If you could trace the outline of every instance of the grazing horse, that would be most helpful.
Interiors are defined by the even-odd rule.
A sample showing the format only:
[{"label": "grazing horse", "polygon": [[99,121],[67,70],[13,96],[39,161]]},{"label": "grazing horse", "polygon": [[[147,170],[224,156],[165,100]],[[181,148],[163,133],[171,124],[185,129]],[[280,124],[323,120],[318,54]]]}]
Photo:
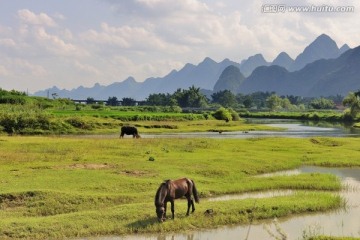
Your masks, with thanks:
[{"label": "grazing horse", "polygon": [[133,135],[133,138],[140,138],[140,134],[139,136],[138,131],[136,127],[132,126],[123,126],[122,128],[121,126],[121,131],[120,138],[123,138],[125,134],[128,135]]},{"label": "grazing horse", "polygon": [[187,198],[188,203],[188,207],[186,215],[188,216],[189,214],[190,207],[192,207],[192,212],[196,211],[195,210],[194,202],[191,195],[193,195],[196,203],[199,203],[199,199],[197,190],[194,183],[191,179],[185,178],[175,180],[167,180],[161,184],[156,193],[155,197],[155,201],[156,211],[159,222],[162,222],[166,220],[166,216],[167,202],[170,202],[171,204],[172,219],[174,219],[174,200],[180,198],[184,196]]}]

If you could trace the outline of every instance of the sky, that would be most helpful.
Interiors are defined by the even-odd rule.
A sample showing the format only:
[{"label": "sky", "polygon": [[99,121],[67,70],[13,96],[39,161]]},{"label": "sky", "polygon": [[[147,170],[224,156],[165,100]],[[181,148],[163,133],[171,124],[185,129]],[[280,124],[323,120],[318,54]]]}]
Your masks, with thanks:
[{"label": "sky", "polygon": [[[272,61],[280,52],[284,51],[294,58],[319,35],[325,33],[335,40],[339,47],[346,43],[351,47],[360,46],[360,0],[233,0],[60,0],[0,0],[0,88],[8,90],[14,89],[31,93],[55,86],[70,90],[79,86],[92,87],[96,82],[105,85],[122,81],[132,75],[139,83],[150,77],[163,77],[174,69],[179,70],[187,63],[198,64],[207,56],[218,62],[226,58],[237,62],[261,52],[267,61]],[[295,12],[290,8],[294,6],[305,8],[313,7],[311,12]],[[346,13],[343,6],[349,6],[353,9]],[[327,10],[332,8],[338,11]]]}]

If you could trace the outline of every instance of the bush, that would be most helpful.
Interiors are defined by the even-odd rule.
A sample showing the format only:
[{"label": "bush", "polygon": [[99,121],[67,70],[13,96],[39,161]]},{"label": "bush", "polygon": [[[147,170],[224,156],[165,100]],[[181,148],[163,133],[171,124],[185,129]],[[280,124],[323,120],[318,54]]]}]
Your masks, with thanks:
[{"label": "bush", "polygon": [[66,118],[65,122],[76,128],[82,129],[85,130],[92,130],[94,126],[93,125],[91,122],[87,121],[84,119],[80,117],[72,117],[67,119]]},{"label": "bush", "polygon": [[346,109],[343,114],[343,117],[344,121],[349,122],[355,121],[354,120],[354,118],[349,109]]},{"label": "bush", "polygon": [[0,103],[3,104],[19,104],[24,105],[26,102],[26,100],[24,96],[10,95],[3,95],[5,96],[0,96]]},{"label": "bush", "polygon": [[228,112],[230,111],[224,108],[225,107],[220,107],[216,112],[212,114],[215,119],[220,120],[230,121],[232,120],[232,116],[230,112]]},{"label": "bush", "polygon": [[236,111],[231,108],[228,109],[231,114],[233,122],[234,121],[239,121],[240,120],[240,116],[239,115]]},{"label": "bush", "polygon": [[98,104],[93,104],[92,103],[91,108],[95,110],[100,110],[104,109],[104,105]]},{"label": "bush", "polygon": [[34,132],[38,131],[42,132],[45,131],[49,131],[50,127],[50,119],[49,115],[43,112],[38,108],[34,107],[18,105],[13,106],[7,106],[2,108],[0,112],[0,125],[2,126],[2,130],[10,135],[15,134],[28,134],[31,130]]}]

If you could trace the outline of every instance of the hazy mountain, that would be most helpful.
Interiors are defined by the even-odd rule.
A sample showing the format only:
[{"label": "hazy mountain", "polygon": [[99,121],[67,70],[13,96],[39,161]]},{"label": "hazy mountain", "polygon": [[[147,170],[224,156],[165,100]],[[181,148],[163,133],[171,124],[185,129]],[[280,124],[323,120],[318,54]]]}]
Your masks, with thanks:
[{"label": "hazy mountain", "polygon": [[241,73],[239,68],[235,66],[231,65],[224,69],[214,87],[213,92],[217,92],[225,90],[229,90],[235,93],[237,92],[241,84],[245,79],[244,75]]},{"label": "hazy mountain", "polygon": [[[113,83],[107,86],[103,86],[97,83],[92,87],[80,87],[70,90],[63,89],[61,90],[55,87],[34,93],[34,95],[51,97],[54,92],[60,97],[75,99],[85,99],[88,97],[92,97],[98,100],[104,100],[114,96],[120,99],[124,97],[131,97],[137,100],[144,100],[152,93],[173,93],[177,88],[187,89],[193,85],[202,89],[212,90],[225,89],[230,88],[231,81],[222,79],[215,88],[215,85],[225,68],[232,65],[240,69],[240,73],[247,77],[241,87],[241,91],[245,92],[260,91],[272,89],[277,89],[281,92],[293,92],[295,82],[290,81],[300,81],[296,92],[303,94],[317,94],[317,91],[311,92],[310,88],[315,85],[319,78],[324,78],[321,82],[325,82],[324,71],[328,71],[327,74],[330,75],[336,70],[322,65],[322,61],[315,63],[314,61],[321,59],[335,59],[350,49],[348,45],[344,45],[339,49],[336,44],[329,36],[322,34],[306,47],[302,53],[294,60],[285,52],[280,53],[271,63],[266,61],[261,54],[257,54],[246,59],[242,60],[240,64],[227,59],[220,62],[216,62],[210,58],[205,58],[202,62],[197,65],[187,63],[181,70],[173,70],[163,77],[149,78],[142,82],[137,82],[134,78],[130,77],[123,81]],[[290,73],[296,70],[300,73]],[[315,64],[308,67],[309,63]],[[351,72],[346,72],[346,74],[351,74]]]},{"label": "hazy mountain", "polygon": [[344,96],[348,94],[349,91],[354,91],[360,88],[360,46],[356,48],[348,50],[339,57],[335,59],[322,59],[306,65],[305,67],[298,71],[292,72],[287,71],[286,69],[278,66],[262,67],[257,68],[253,72],[244,82],[240,87],[240,93],[250,93],[258,91],[274,91],[280,95],[314,96],[326,96],[339,94]]},{"label": "hazy mountain", "polygon": [[[297,56],[294,62],[290,67],[289,70],[294,71],[299,70],[306,66],[306,64],[311,63],[317,60],[322,59],[326,59],[337,58],[342,53],[340,49],[338,47],[335,41],[331,39],[328,35],[324,34],[322,34],[313,41],[310,45],[306,47],[302,53]],[[346,46],[345,48],[342,50],[345,50]]]},{"label": "hazy mountain", "polygon": [[244,93],[251,93],[259,91],[263,91],[264,92],[268,91],[273,92],[271,91],[279,92],[279,86],[284,89],[286,84],[285,78],[286,79],[289,73],[286,69],[277,65],[273,65],[271,66],[262,66],[255,69],[251,75],[247,78],[245,80],[239,89],[239,92]]},{"label": "hazy mountain", "polygon": [[136,82],[134,78],[130,77],[121,82],[116,82],[107,86],[100,86],[99,84],[95,84],[92,88],[79,87],[70,91],[68,90],[61,90],[55,87],[42,91],[37,91],[34,95],[46,97],[48,91],[52,93],[56,92],[59,97],[75,99],[85,99],[88,97],[92,97],[98,100],[105,100],[110,97],[114,96],[121,100],[124,97],[131,97],[140,100],[144,100],[152,93],[172,93],[179,88],[186,89],[193,85],[205,89],[212,89],[224,69],[230,65],[241,67],[238,63],[226,59],[218,63],[210,58],[205,58],[202,62],[197,65],[187,63],[180,71],[174,70],[167,75],[161,78],[149,78],[142,82]]},{"label": "hazy mountain", "polygon": [[294,62],[294,60],[285,52],[281,52],[273,61],[271,64],[271,65],[275,65],[283,67],[287,69],[291,68],[290,67]]},{"label": "hazy mountain", "polygon": [[345,96],[351,91],[356,91],[360,89],[360,46],[358,47],[347,51],[338,58],[327,63],[329,71],[328,74],[324,73],[322,77],[318,80],[309,93],[309,95],[317,95],[320,93],[325,96],[332,95],[340,94]]},{"label": "hazy mountain", "polygon": [[260,66],[266,66],[270,64],[263,58],[262,54],[257,54],[253,56],[250,56],[248,59],[244,60],[241,61],[240,68],[241,73],[245,75],[245,76],[249,76],[253,71],[255,69]]},{"label": "hazy mountain", "polygon": [[345,44],[339,49],[341,54],[345,52],[351,48],[346,44]]}]

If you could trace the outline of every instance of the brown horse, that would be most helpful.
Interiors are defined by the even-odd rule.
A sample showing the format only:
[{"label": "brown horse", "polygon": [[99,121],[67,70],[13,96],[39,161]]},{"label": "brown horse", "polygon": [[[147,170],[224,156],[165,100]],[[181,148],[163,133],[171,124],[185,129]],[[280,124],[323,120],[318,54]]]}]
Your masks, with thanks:
[{"label": "brown horse", "polygon": [[188,207],[186,215],[188,216],[189,214],[190,207],[192,207],[192,212],[196,211],[195,210],[194,202],[191,195],[193,195],[196,203],[199,203],[199,199],[196,187],[194,182],[190,179],[186,178],[175,180],[167,180],[161,184],[156,193],[155,197],[155,201],[156,211],[159,222],[162,222],[166,220],[166,216],[167,202],[170,202],[171,204],[172,219],[174,219],[174,200],[180,198],[184,196],[187,198],[188,203]]}]

